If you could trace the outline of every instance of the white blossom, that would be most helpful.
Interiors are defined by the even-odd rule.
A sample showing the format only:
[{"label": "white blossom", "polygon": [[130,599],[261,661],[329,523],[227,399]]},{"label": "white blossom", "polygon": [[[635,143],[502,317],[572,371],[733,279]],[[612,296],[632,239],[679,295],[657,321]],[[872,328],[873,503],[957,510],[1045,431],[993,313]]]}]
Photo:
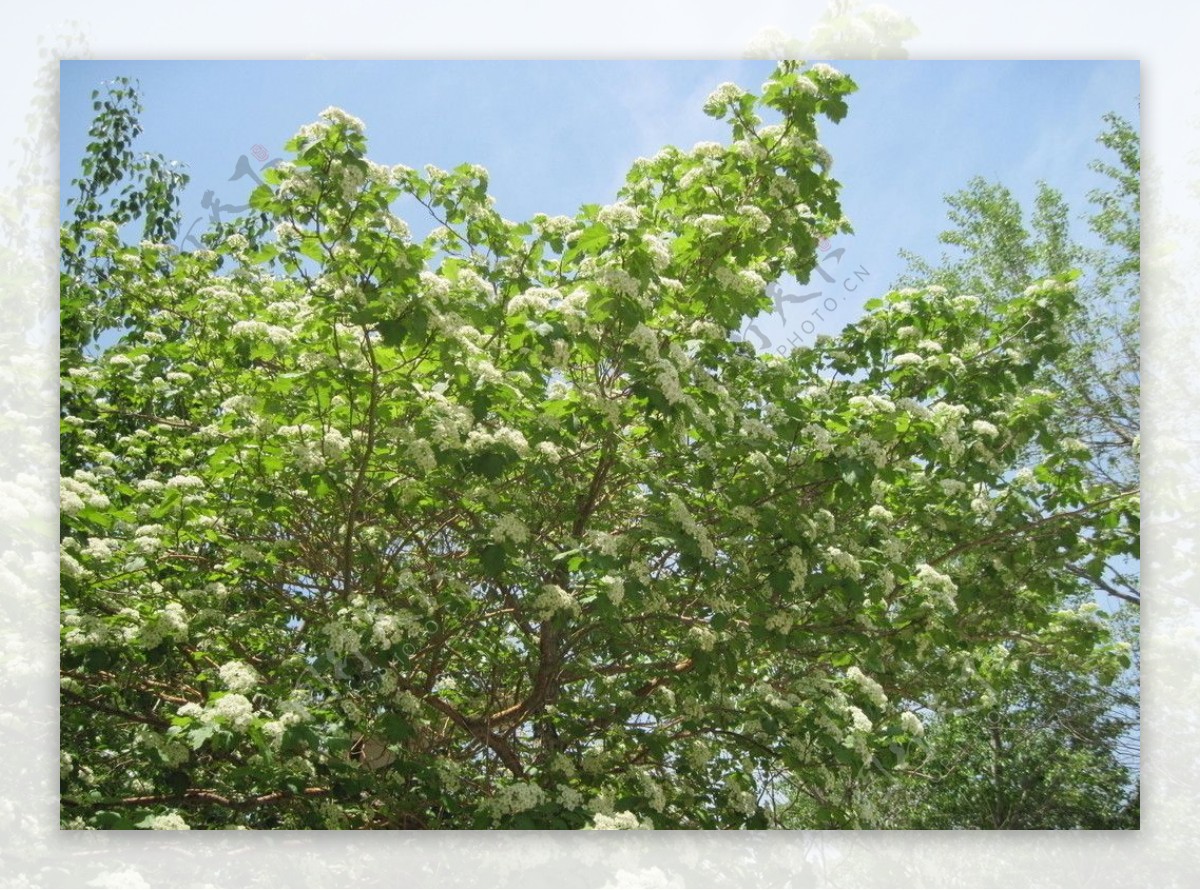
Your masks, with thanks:
[{"label": "white blossom", "polygon": [[638,224],[640,217],[638,209],[634,206],[624,202],[619,202],[599,208],[597,218],[599,222],[611,228],[633,228]]},{"label": "white blossom", "polygon": [[957,588],[952,579],[927,564],[921,564],[917,568],[913,583],[915,590],[926,597],[926,602],[932,606],[939,606],[949,611],[954,611],[956,607],[955,602]]},{"label": "white blossom", "polygon": [[216,716],[227,719],[235,729],[244,729],[253,718],[253,709],[249,700],[243,694],[231,693],[221,697],[211,706],[211,712]]},{"label": "white blossom", "polygon": [[203,718],[205,711],[202,705],[192,702],[188,702],[177,708],[177,714],[182,717],[197,719]]},{"label": "white blossom", "polygon": [[487,803],[488,809],[497,816],[519,813],[537,806],[545,801],[545,792],[537,785],[531,782],[520,781],[500,788]]},{"label": "white blossom", "polygon": [[882,522],[892,522],[895,516],[887,509],[880,505],[874,505],[868,509],[868,518]]},{"label": "white blossom", "polygon": [[924,735],[924,725],[918,716],[910,711],[905,711],[900,716],[901,725],[905,731],[914,736],[920,736]]},{"label": "white blossom", "polygon": [[698,624],[692,626],[689,630],[688,636],[696,646],[697,646],[703,651],[712,651],[716,642],[716,634],[706,625]]},{"label": "white blossom", "polygon": [[600,579],[602,584],[605,588],[608,599],[615,606],[619,605],[622,601],[625,595],[623,579],[609,575],[605,575]]},{"label": "white blossom", "polygon": [[154,830],[190,830],[190,827],[179,813],[173,813],[151,816],[147,823],[147,828]]},{"label": "white blossom", "polygon": [[218,672],[222,681],[231,692],[244,693],[251,691],[260,681],[260,677],[254,668],[240,661],[230,661],[220,666]]},{"label": "white blossom", "polygon": [[598,813],[594,815],[592,825],[586,828],[592,830],[646,830],[654,828],[650,820],[640,820],[631,811],[622,811],[609,815]]},{"label": "white blossom", "polygon": [[204,481],[199,477],[192,475],[177,475],[170,478],[165,484],[167,488],[175,488],[179,489],[188,488],[200,488],[204,487]]},{"label": "white blossom", "polygon": [[889,701],[882,687],[878,682],[866,675],[856,666],[852,666],[847,671],[847,677],[858,685],[871,701],[880,708],[885,707]]},{"label": "white blossom", "polygon": [[873,724],[869,717],[859,707],[852,705],[848,705],[847,711],[851,719],[854,730],[863,733],[870,733],[873,729]]},{"label": "white blossom", "polygon": [[862,577],[862,569],[859,560],[854,556],[836,547],[826,547],[826,558],[830,564],[851,577],[856,579]]},{"label": "white blossom", "polygon": [[349,130],[359,133],[365,132],[365,126],[362,120],[337,107],[331,106],[321,112],[320,117],[332,124],[337,126],[341,126]]},{"label": "white blossom", "polygon": [[541,620],[546,620],[561,612],[572,614],[578,614],[580,610],[579,604],[574,597],[560,586],[555,584],[544,584],[537,596],[533,598],[530,605],[535,616]]},{"label": "white blossom", "polygon": [[731,82],[725,82],[718,86],[706,99],[704,105],[704,112],[711,114],[723,110],[727,105],[740,99],[744,92],[740,87]]},{"label": "white blossom", "polygon": [[825,81],[839,78],[842,76],[841,72],[829,65],[824,63],[816,63],[809,70],[813,76],[820,80]]},{"label": "white blossom", "polygon": [[516,544],[521,544],[527,541],[530,535],[528,528],[515,514],[504,514],[497,518],[492,527],[491,536],[495,542],[500,543],[507,541]]}]

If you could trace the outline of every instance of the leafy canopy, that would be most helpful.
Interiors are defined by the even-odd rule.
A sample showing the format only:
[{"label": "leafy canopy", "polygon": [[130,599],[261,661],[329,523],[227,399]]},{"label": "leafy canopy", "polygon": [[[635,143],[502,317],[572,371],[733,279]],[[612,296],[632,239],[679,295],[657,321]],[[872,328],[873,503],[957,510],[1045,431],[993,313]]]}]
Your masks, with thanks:
[{"label": "leafy canopy", "polygon": [[[955,678],[999,658],[1022,670],[1046,653],[1067,650],[1116,670],[1100,620],[1056,605],[1079,580],[1064,569],[1137,509],[1124,492],[1083,474],[1086,448],[1047,434],[1053,394],[1028,384],[1066,348],[1062,322],[1075,303],[1070,273],[1025,286],[994,312],[937,286],[889,294],[838,337],[778,359],[730,338],[745,318],[769,308],[765,284],[814,269],[818,239],[847,230],[815,121],[842,119],[853,82],[829,67],[782,63],[758,95],[724,84],[704,108],[730,124],[730,140],[638,159],[614,204],[585,206],[574,216],[507,221],[493,208],[482,167],[416,170],[369,161],[363,123],[335,108],[301,130],[252,202],[255,214],[193,253],[121,239],[123,220],[92,207],[90,223],[64,225],[62,394],[63,820],[70,827],[426,828],[767,827],[779,824],[777,778],[788,775],[828,822],[852,825],[855,817],[833,793],[840,775],[895,768],[921,743],[921,706]],[[390,209],[404,195],[420,201],[440,226],[420,241]],[[1016,463],[1034,441],[1045,455],[1032,467]]]}]

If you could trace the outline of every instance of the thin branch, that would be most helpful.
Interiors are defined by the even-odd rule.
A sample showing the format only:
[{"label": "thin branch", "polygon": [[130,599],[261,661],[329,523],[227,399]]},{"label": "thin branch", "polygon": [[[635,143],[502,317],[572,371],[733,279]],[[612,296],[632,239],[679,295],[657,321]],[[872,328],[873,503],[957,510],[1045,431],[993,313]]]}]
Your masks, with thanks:
[{"label": "thin branch", "polygon": [[63,797],[60,802],[65,806],[92,808],[114,806],[134,807],[167,804],[175,806],[201,806],[218,805],[236,810],[248,810],[260,806],[273,804],[292,799],[323,796],[330,793],[332,788],[310,787],[298,792],[278,791],[239,800],[230,798],[211,790],[201,789],[189,789],[181,794],[146,795],[132,797],[95,800],[79,800]]}]

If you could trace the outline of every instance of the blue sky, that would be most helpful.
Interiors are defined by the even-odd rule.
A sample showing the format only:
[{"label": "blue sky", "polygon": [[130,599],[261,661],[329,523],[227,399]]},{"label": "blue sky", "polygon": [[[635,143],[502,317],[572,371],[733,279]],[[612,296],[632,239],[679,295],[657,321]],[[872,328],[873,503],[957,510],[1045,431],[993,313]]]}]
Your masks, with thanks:
[{"label": "blue sky", "polygon": [[[60,120],[63,183],[77,175],[91,113],[90,92],[108,78],[123,74],[139,79],[143,94],[145,131],[139,147],[185,163],[193,181],[183,201],[184,229],[208,217],[201,201],[209,190],[224,204],[242,205],[254,182],[247,177],[229,181],[243,154],[258,171],[255,148],[274,159],[292,134],[330,104],[339,106],[366,121],[370,156],[381,163],[450,167],[465,161],[487,166],[500,213],[513,220],[539,212],[573,214],[580,204],[611,201],[631,161],[671,143],[689,148],[695,141],[725,138],[727,126],[702,114],[703,98],[724,80],[757,92],[774,63],[748,60],[688,62],[228,61],[89,61],[62,62]],[[935,237],[945,226],[944,195],[963,187],[974,174],[1003,182],[1027,203],[1039,178],[1062,190],[1077,216],[1087,210],[1086,193],[1103,181],[1086,166],[1103,151],[1094,141],[1107,110],[1138,121],[1139,63],[1072,61],[1000,62],[836,61],[859,85],[843,123],[822,125],[822,139],[834,157],[833,175],[843,184],[843,206],[856,231],[829,245],[834,285],[815,282],[840,308],[812,319],[814,302],[786,305],[784,314],[760,325],[774,346],[832,332],[855,316],[864,301],[885,291],[903,269],[900,247],[928,256],[941,253]],[[409,218],[416,232],[429,228],[422,219]]]}]

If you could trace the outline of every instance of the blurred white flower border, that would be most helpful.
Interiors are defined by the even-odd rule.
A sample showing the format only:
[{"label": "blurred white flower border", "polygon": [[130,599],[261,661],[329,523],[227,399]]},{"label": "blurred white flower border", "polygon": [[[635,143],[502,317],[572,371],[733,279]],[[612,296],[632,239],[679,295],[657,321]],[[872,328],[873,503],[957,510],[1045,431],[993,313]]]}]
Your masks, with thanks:
[{"label": "blurred white flower border", "polygon": [[[99,16],[96,6],[72,0],[31,7],[5,29],[5,84],[0,112],[13,129],[0,142],[7,164],[0,165],[0,431],[0,748],[8,754],[0,786],[0,886],[139,887],[191,884],[201,855],[208,886],[414,885],[629,886],[865,884],[1157,885],[1197,883],[1200,873],[1191,853],[1190,800],[1197,798],[1196,657],[1200,637],[1193,580],[1197,502],[1197,375],[1182,366],[1198,341],[1190,278],[1196,246],[1197,127],[1193,35],[1200,34],[1196,9],[1154,0],[1134,6],[1105,0],[1085,4],[1019,0],[966,15],[953,0],[912,0],[893,7],[834,0],[819,15],[815,4],[742,3],[733,22],[728,5],[702,0],[680,11],[638,3],[639,29],[630,31],[617,3],[609,20],[519,15],[499,4],[468,0],[452,30],[436,16],[397,9],[393,28],[375,27],[365,43],[358,15],[322,17],[320,44],[312,44],[307,17],[217,0],[202,19],[193,8],[103,7],[104,20],[80,23],[71,16]],[[1146,506],[1144,580],[1150,599],[1145,625],[1144,819],[1141,833],[1087,834],[770,834],[626,832],[601,844],[590,835],[448,833],[392,839],[229,835],[205,836],[59,833],[54,775],[57,745],[55,500],[56,458],[57,59],[96,56],[210,56],[215,45],[247,57],[361,57],[572,56],[587,48],[603,56],[885,58],[1140,58],[1145,74],[1143,262]]]}]

